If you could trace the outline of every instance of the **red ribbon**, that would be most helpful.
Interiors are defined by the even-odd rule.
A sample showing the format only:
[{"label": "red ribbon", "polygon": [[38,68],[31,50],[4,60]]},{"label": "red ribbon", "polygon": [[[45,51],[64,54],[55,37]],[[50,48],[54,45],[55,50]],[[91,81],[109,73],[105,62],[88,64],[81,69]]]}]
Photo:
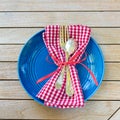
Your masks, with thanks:
[{"label": "red ribbon", "polygon": [[[85,53],[85,57],[81,60],[77,62],[72,61],[74,60],[74,58],[78,57],[80,53],[75,53],[77,54],[73,56],[75,57],[72,57],[68,60],[70,61],[64,62],[59,61],[56,57],[52,56],[51,56],[55,62],[56,62],[59,67],[61,67],[69,65],[73,65],[80,64],[89,72],[93,79],[95,84],[97,85],[95,86],[98,86],[98,82],[97,82],[96,78],[91,70],[84,64],[82,62],[86,60],[87,56]],[[54,74],[56,73],[54,72],[58,72],[58,69],[45,76],[37,80],[36,84],[37,82],[37,84],[50,77]]]}]

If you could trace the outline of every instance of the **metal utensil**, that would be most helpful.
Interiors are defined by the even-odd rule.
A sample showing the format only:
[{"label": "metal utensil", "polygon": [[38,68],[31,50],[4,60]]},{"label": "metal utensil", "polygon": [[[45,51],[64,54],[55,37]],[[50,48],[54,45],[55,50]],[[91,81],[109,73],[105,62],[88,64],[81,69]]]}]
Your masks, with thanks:
[{"label": "metal utensil", "polygon": [[[62,86],[63,79],[65,71],[65,67],[64,66],[55,84],[56,89],[60,89]],[[65,43],[66,45],[64,38],[64,26],[60,26],[60,30],[59,34],[60,38],[60,46],[64,51],[65,49]]]},{"label": "metal utensil", "polygon": [[[66,42],[65,48],[66,56],[66,61],[68,61],[71,54],[74,53],[75,49],[76,51],[77,45],[77,43],[73,40],[75,39],[69,38],[68,38]],[[66,93],[68,96],[72,96],[74,93],[74,92],[71,79],[69,67],[67,65],[66,67],[66,74],[67,74],[66,78],[67,76],[66,81]],[[68,35],[68,31],[66,31],[67,33]],[[66,27],[66,29],[67,29],[67,28]]]}]

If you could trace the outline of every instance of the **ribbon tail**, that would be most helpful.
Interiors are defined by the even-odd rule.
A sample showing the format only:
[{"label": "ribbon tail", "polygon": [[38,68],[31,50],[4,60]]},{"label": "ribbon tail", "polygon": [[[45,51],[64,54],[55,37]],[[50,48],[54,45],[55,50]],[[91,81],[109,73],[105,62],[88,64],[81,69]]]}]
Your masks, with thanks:
[{"label": "ribbon tail", "polygon": [[82,63],[80,63],[90,74],[92,77],[96,85],[97,86],[98,86],[98,82],[97,82],[96,78],[92,72],[87,66]]},{"label": "ribbon tail", "polygon": [[49,74],[37,80],[36,84],[37,82],[37,84],[50,77],[57,71],[55,70],[56,71],[52,72]]}]

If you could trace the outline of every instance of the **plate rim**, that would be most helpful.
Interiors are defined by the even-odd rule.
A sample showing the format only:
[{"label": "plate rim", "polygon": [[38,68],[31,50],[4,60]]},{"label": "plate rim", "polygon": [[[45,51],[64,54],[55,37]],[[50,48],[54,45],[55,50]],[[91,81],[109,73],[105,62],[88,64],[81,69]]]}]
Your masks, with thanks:
[{"label": "plate rim", "polygon": [[104,76],[105,70],[104,57],[103,53],[101,48],[93,37],[89,37],[94,41],[95,44],[98,48],[101,55],[102,61],[103,71],[101,77],[101,79],[98,85],[95,89],[93,93],[84,101],[86,101],[92,97],[95,93],[96,92],[96,90],[97,92],[100,87],[102,83]]}]

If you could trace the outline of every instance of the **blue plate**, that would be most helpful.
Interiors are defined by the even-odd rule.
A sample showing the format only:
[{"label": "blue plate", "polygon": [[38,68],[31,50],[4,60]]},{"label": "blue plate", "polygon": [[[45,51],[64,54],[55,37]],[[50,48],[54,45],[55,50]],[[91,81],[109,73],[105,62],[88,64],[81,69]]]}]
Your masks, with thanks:
[{"label": "blue plate", "polygon": [[[54,64],[50,64],[47,60],[46,62],[46,57],[49,56],[49,61],[53,62],[49,55],[47,50],[43,41],[42,34],[45,31],[43,30],[33,36],[25,45],[23,48],[19,57],[18,64],[18,72],[21,84],[30,96],[36,101],[41,104],[44,104],[44,101],[37,98],[36,95],[39,91],[44,85],[47,81],[49,79],[47,79],[42,82],[38,84],[36,84],[36,81],[40,78],[54,71],[58,67]],[[98,86],[95,85],[92,78],[86,69],[84,68],[79,64],[75,65],[78,70],[78,72],[84,95],[85,100],[88,100],[97,90],[102,82],[103,77],[104,73],[104,62],[103,55],[100,48],[92,37],[91,36],[90,41],[87,47],[86,52],[88,55],[86,61],[82,62],[89,67],[96,77],[97,80],[99,84]]]}]

